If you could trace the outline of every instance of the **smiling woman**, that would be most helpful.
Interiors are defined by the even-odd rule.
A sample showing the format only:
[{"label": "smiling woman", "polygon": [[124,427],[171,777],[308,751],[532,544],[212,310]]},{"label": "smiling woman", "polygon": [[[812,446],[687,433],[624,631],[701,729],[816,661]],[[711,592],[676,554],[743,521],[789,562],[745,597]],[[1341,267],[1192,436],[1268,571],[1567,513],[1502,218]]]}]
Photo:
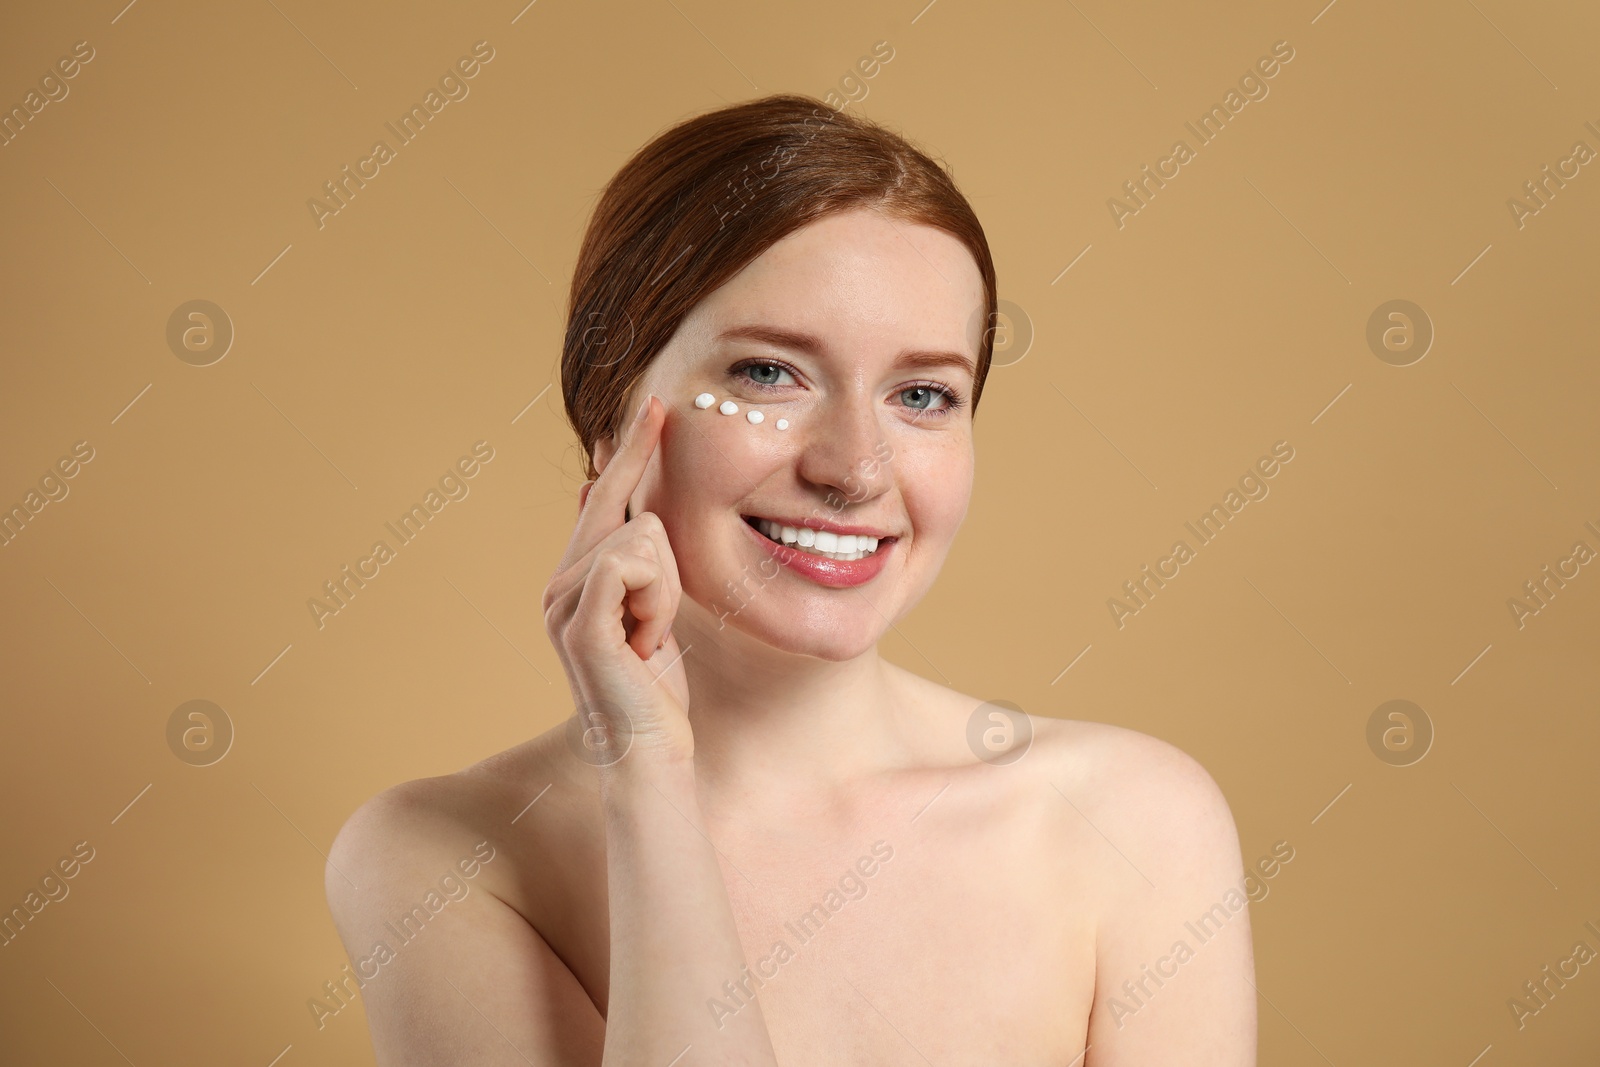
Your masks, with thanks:
[{"label": "smiling woman", "polygon": [[[1254,1064],[1255,1014],[1248,912],[1239,912],[1131,1019],[1120,987],[1243,876],[1237,837],[1224,797],[1199,764],[1167,743],[1110,725],[1025,715],[1026,758],[997,759],[968,740],[988,704],[889,663],[877,646],[935,582],[969,508],[975,475],[974,419],[992,355],[996,276],[982,227],[945,168],[895,132],[804,96],[777,95],[700,115],[663,132],[622,166],[598,202],[575,267],[562,365],[563,397],[586,465],[575,527],[541,599],[547,630],[566,675],[572,704],[538,710],[565,723],[468,768],[386,789],[351,816],[331,849],[326,893],[346,948],[365,952],[390,911],[416,895],[440,862],[485,839],[503,854],[483,884],[363,997],[379,1064],[1011,1064],[1110,1067],[1177,1060],[1201,1067]],[[831,890],[866,840],[893,856],[858,900]],[[821,902],[827,927],[800,952],[788,925]],[[735,213],[725,209],[729,176],[756,171],[763,181]],[[951,618],[950,648],[970,639]]]}]

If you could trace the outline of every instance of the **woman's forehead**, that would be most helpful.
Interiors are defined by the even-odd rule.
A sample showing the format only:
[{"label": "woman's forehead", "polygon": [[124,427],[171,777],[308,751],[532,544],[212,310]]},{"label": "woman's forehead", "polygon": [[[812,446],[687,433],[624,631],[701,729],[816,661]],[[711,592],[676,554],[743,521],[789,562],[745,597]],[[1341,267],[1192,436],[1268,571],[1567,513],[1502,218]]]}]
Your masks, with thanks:
[{"label": "woman's forehead", "polygon": [[854,213],[820,220],[775,244],[702,302],[688,315],[682,332],[696,353],[736,349],[805,351],[818,358],[851,354],[860,359],[872,352],[892,356],[904,349],[955,351],[975,360],[981,340],[981,316],[985,295],[982,280],[968,250],[952,236],[931,227]]},{"label": "woman's forehead", "polygon": [[982,300],[984,293],[981,276],[968,248],[953,235],[932,226],[889,217],[874,211],[855,210],[826,216],[789,234],[762,252],[718,291],[730,297],[755,298],[790,304],[808,298],[828,297],[845,302],[875,301],[881,304],[947,303],[953,299]]}]

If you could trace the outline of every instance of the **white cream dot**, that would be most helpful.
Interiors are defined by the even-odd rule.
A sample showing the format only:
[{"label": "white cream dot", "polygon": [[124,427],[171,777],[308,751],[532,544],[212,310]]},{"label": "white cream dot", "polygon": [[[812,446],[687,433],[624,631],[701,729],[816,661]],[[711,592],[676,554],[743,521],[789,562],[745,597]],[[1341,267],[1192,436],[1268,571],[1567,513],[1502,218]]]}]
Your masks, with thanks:
[{"label": "white cream dot", "polygon": [[732,400],[726,400],[719,406],[719,410],[722,414],[729,415],[737,413],[738,409],[738,405]]},{"label": "white cream dot", "polygon": [[758,424],[764,420],[764,413],[759,410],[753,409],[748,411],[746,416],[749,422],[753,424]]},{"label": "white cream dot", "polygon": [[787,429],[789,424],[787,419],[781,418],[777,420],[775,425],[780,430]]},{"label": "white cream dot", "polygon": [[694,400],[695,406],[700,409],[704,409],[710,406],[714,401],[713,395],[709,393],[700,393]]}]

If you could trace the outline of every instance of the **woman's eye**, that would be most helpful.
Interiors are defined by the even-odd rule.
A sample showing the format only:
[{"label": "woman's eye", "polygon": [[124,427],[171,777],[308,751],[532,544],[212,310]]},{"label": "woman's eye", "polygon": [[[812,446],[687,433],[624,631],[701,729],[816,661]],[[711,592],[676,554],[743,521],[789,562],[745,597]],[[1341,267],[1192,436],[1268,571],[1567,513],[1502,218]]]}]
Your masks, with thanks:
[{"label": "woman's eye", "polygon": [[[901,403],[916,416],[928,415],[946,418],[962,407],[964,400],[955,390],[936,382],[920,382],[895,391]],[[793,370],[787,365],[778,361],[762,359],[750,359],[728,368],[730,377],[764,390],[773,390],[800,385]]]},{"label": "woman's eye", "polygon": [[752,380],[758,384],[769,385],[779,384],[780,376],[788,374],[785,369],[774,364],[754,364],[744,368]]},{"label": "woman's eye", "polygon": [[[775,387],[787,384],[796,384],[787,368],[779,364],[765,361],[752,361],[733,368],[733,373],[753,384],[764,387]],[[785,382],[782,376],[789,376],[789,381]]]},{"label": "woman's eye", "polygon": [[[937,389],[927,386],[914,386],[902,390],[900,395],[904,398],[908,407],[920,411],[937,410],[941,407],[949,406],[949,394]],[[936,405],[935,400],[944,400],[943,405]]]}]

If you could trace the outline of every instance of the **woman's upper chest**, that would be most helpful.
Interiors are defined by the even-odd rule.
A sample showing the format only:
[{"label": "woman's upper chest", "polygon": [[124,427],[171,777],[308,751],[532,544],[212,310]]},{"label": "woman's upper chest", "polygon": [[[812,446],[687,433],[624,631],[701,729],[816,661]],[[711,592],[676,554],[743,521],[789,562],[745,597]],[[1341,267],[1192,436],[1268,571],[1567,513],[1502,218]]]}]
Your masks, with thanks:
[{"label": "woman's upper chest", "polygon": [[[943,783],[929,781],[840,817],[808,818],[804,809],[736,825],[709,823],[747,965],[703,998],[709,1020],[722,1020],[749,1010],[756,996],[781,1062],[830,1063],[1069,1063],[1082,1051],[1094,978],[1094,871],[1075,863],[1050,796],[1006,789],[1006,783],[957,776]],[[546,865],[534,923],[604,1011],[610,954],[603,823],[570,827],[562,862]]]},{"label": "woman's upper chest", "polygon": [[793,872],[791,878],[764,880],[755,872],[725,878],[749,969],[707,1002],[713,1017],[744,1009],[755,992],[781,1062],[816,1064],[1067,1064],[1081,1051],[1095,981],[1093,916],[1070,882],[1047,877],[1046,864],[992,840],[954,838],[930,827],[893,838],[887,835],[832,856],[832,864]]}]

